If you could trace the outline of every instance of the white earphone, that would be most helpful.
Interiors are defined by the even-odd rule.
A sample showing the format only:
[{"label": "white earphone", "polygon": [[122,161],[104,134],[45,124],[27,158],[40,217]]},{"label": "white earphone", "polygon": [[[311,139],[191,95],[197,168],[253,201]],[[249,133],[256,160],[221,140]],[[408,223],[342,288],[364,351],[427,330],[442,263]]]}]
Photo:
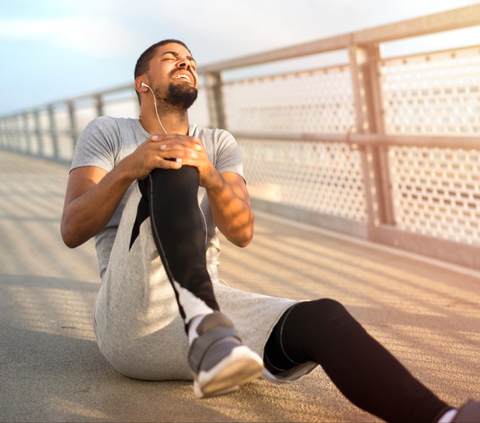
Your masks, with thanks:
[{"label": "white earphone", "polygon": [[159,117],[157,107],[155,94],[154,93],[150,86],[149,86],[143,82],[142,81],[141,86],[147,87],[151,92],[154,99],[154,103],[157,120],[158,120],[165,134],[168,134],[163,125]]}]

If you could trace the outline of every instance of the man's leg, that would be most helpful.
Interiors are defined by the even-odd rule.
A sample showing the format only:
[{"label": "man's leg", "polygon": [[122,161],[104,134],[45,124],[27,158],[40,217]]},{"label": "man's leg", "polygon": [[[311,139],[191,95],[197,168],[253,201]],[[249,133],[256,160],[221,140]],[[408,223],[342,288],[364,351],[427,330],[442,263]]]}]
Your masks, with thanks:
[{"label": "man's leg", "polygon": [[155,169],[146,180],[138,182],[143,197],[137,215],[137,221],[134,227],[131,244],[135,241],[136,229],[146,217],[150,216],[154,241],[166,272],[174,290],[181,315],[184,319],[190,342],[189,363],[195,374],[195,392],[198,397],[217,395],[235,390],[241,385],[261,375],[263,368],[263,363],[259,356],[241,344],[230,320],[220,312],[213,290],[206,263],[206,248],[204,222],[197,200],[198,184],[198,171],[195,167],[185,166],[178,170]]},{"label": "man's leg", "polygon": [[[151,218],[152,226],[152,234],[161,259],[169,279],[174,288],[180,312],[187,326],[194,317],[219,311],[206,265],[205,224],[198,205],[197,195],[198,187],[198,172],[194,167],[185,166],[178,170],[166,170],[160,169],[154,170],[147,179],[138,182],[145,203],[138,207],[148,207],[148,214]],[[139,211],[138,215],[139,223],[146,217],[144,212]]]},{"label": "man's leg", "polygon": [[316,300],[318,301],[301,302],[286,311],[276,326],[266,345],[265,352],[265,367],[275,374],[311,360],[321,365],[330,378],[344,395],[357,406],[389,422],[433,422],[438,420],[450,407],[436,396],[409,373],[389,352],[367,333],[363,327],[356,321],[340,303],[329,299]]}]

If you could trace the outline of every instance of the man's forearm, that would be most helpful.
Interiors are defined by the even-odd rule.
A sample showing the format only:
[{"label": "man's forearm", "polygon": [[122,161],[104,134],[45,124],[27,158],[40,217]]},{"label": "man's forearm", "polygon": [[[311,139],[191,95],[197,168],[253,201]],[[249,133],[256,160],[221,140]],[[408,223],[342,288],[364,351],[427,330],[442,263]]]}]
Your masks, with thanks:
[{"label": "man's forearm", "polygon": [[84,193],[77,198],[73,199],[65,208],[62,218],[61,228],[62,238],[67,246],[74,248],[82,244],[94,236],[104,228],[110,220],[128,188],[133,181],[125,177],[120,167],[117,167],[107,174],[98,184],[94,185]]},{"label": "man's forearm", "polygon": [[219,175],[220,179],[214,187],[207,188],[207,193],[211,207],[214,220],[217,226],[229,241],[238,246],[243,247],[247,246],[253,238],[254,217],[250,204],[239,197],[231,186]]}]

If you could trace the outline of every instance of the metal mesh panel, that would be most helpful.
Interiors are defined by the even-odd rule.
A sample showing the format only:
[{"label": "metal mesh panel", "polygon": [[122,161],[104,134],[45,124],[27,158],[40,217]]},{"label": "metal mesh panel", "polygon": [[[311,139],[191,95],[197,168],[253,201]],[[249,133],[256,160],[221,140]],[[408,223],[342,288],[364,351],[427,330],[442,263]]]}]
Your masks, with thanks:
[{"label": "metal mesh panel", "polygon": [[404,230],[451,240],[465,242],[469,244],[480,245],[480,151],[473,151],[427,148],[395,147],[390,149],[390,157],[394,202],[397,225]]},{"label": "metal mesh panel", "polygon": [[359,221],[367,220],[360,155],[359,151],[352,151],[347,144],[342,143],[283,141],[240,138],[238,142],[243,155],[245,172],[249,190],[252,197],[290,205],[305,209],[343,217]]},{"label": "metal mesh panel", "polygon": [[338,133],[347,132],[348,128],[355,124],[355,115],[352,92],[350,70],[348,66],[343,66],[310,71],[306,71],[274,76],[257,78],[226,83],[224,87],[224,92],[228,125],[230,130],[278,132],[328,132]]},{"label": "metal mesh panel", "polygon": [[97,117],[97,112],[94,106],[86,106],[75,109],[75,117],[77,128],[80,132],[84,130],[88,123]]},{"label": "metal mesh panel", "polygon": [[480,135],[480,46],[449,51],[382,61],[383,87],[386,133]]},{"label": "metal mesh panel", "polygon": [[33,113],[28,113],[26,118],[27,124],[27,128],[29,132],[29,135],[28,135],[30,143],[29,142],[29,147],[27,151],[32,154],[39,154],[39,149],[38,136],[36,132],[35,131],[35,121]]},{"label": "metal mesh panel", "polygon": [[59,158],[66,159],[71,159],[73,155],[73,151],[74,145],[71,134],[65,133],[65,131],[70,131],[70,118],[68,110],[65,106],[64,108],[55,110],[55,127],[58,132],[56,137],[57,139],[57,146],[58,150]]},{"label": "metal mesh panel", "polygon": [[103,106],[104,115],[108,116],[126,118],[138,118],[139,114],[139,104],[136,96],[129,99],[118,100],[111,102],[105,102]]},{"label": "metal mesh panel", "polygon": [[4,118],[0,120],[0,146],[6,148],[10,148],[9,125],[6,118]]},{"label": "metal mesh panel", "polygon": [[15,129],[16,127],[17,135],[17,139],[18,147],[20,151],[24,152],[28,151],[28,138],[25,132],[25,124],[23,115],[19,115],[16,120]]},{"label": "metal mesh panel", "polygon": [[50,122],[48,113],[47,109],[39,112],[39,119],[40,129],[42,132],[41,139],[42,137],[42,154],[47,157],[54,157],[54,149],[52,136],[50,132]]},{"label": "metal mesh panel", "polygon": [[69,116],[68,109],[64,108],[60,109],[55,110],[54,114],[55,126],[56,130],[62,131],[69,130],[70,128],[70,120]]},{"label": "metal mesh panel", "polygon": [[26,139],[23,127],[23,117],[20,115],[14,116],[11,120],[11,128],[14,132],[15,148],[19,151],[25,152],[27,143],[26,144]]}]

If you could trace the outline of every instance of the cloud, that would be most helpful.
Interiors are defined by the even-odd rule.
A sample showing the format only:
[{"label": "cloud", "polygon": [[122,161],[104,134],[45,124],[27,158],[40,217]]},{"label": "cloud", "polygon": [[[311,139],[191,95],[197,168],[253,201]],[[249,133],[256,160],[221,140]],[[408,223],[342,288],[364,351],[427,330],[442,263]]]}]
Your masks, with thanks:
[{"label": "cloud", "polygon": [[60,19],[8,19],[10,20],[0,19],[0,39],[9,40],[23,40],[47,43],[59,47],[80,52],[80,53],[95,56],[122,56],[130,52],[136,52],[138,43],[142,43],[141,36],[130,32],[113,21],[101,18],[62,18]]},{"label": "cloud", "polygon": [[[210,0],[200,1],[185,0],[181,5],[177,2],[159,2],[155,0],[83,0],[81,9],[66,0],[61,11],[63,17],[52,18],[54,2],[45,1],[51,6],[44,8],[43,14],[33,19],[0,19],[0,40],[37,40],[47,46],[53,46],[95,57],[109,58],[116,57],[135,57],[148,46],[163,38],[178,38],[184,40],[194,52],[200,64],[273,49],[399,20],[398,7],[392,7],[392,1],[382,2],[375,0],[338,0],[334,2],[319,2],[315,0],[297,0],[293,2],[286,0]],[[411,7],[408,11],[408,17],[450,8],[455,4],[471,3],[469,0],[438,0],[438,4],[422,9]],[[405,0],[410,6],[419,0]]]}]

